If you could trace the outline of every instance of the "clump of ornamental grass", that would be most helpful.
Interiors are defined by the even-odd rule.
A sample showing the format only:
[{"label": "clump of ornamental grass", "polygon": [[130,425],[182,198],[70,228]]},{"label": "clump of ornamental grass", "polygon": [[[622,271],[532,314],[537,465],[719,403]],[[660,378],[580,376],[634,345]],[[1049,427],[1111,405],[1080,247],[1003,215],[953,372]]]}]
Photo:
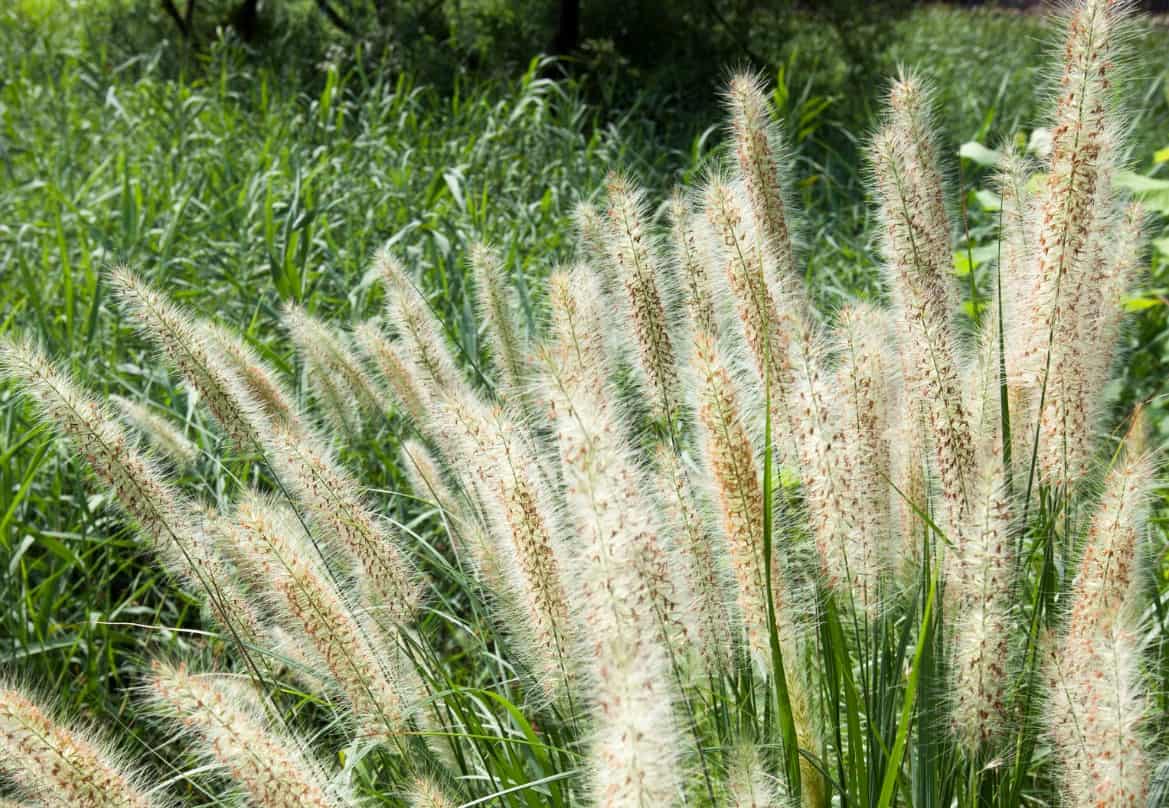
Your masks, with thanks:
[{"label": "clump of ornamental grass", "polygon": [[[1122,328],[1122,301],[1141,263],[1141,214],[1112,188],[1121,127],[1111,99],[1123,9],[1107,0],[1083,0],[1069,10],[1049,161],[1039,166],[1008,150],[1000,167],[999,259],[970,321],[951,273],[954,230],[926,84],[909,72],[892,81],[886,113],[869,147],[885,266],[883,295],[829,314],[816,310],[801,268],[781,130],[755,77],[736,75],[728,87],[731,150],[698,189],[677,189],[660,215],[631,177],[614,172],[597,200],[576,208],[577,251],[522,316],[504,256],[482,243],[467,258],[483,337],[481,357],[454,345],[419,273],[386,250],[374,259],[385,303],[367,322],[337,326],[297,305],[284,308],[283,329],[302,372],[285,379],[227,326],[198,318],[126,268],[109,275],[121,309],[216,419],[229,452],[250,470],[228,491],[175,482],[173,469],[208,461],[159,408],[118,399],[112,408],[27,341],[7,339],[0,348],[1,372],[84,461],[176,582],[205,604],[208,631],[176,662],[153,662],[135,703],[178,733],[135,764],[54,717],[17,687],[0,688],[0,768],[19,797],[56,806],[200,805],[208,794],[255,806],[457,805],[752,806],[1055,804],[1077,806],[1142,806],[1155,765],[1146,669],[1145,530],[1157,466],[1136,418],[1118,450],[1101,403]],[[410,487],[392,508],[384,492],[367,490],[347,462],[371,439],[388,442]]]}]

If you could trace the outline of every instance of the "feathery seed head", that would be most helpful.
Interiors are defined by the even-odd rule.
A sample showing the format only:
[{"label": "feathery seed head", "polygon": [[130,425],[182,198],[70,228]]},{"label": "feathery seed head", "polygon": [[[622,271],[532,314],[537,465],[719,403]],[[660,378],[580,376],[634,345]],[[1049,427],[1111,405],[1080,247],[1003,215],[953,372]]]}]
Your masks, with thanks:
[{"label": "feathery seed head", "polygon": [[44,708],[18,689],[0,684],[0,773],[9,777],[29,796],[48,808],[155,808],[158,804],[143,791],[117,758],[84,732],[55,722]]},{"label": "feathery seed head", "polygon": [[203,321],[194,325],[199,334],[212,348],[213,352],[223,355],[228,366],[239,378],[246,390],[273,424],[282,425],[294,430],[303,430],[303,424],[293,397],[275,371],[259,357],[256,351],[237,334],[215,323]]},{"label": "feathery seed head", "polygon": [[903,78],[892,87],[889,120],[874,140],[875,170],[885,234],[886,261],[898,317],[899,340],[907,356],[906,375],[908,396],[923,400],[933,442],[942,503],[941,526],[954,544],[961,544],[961,529],[968,515],[973,492],[975,455],[969,419],[964,400],[951,317],[955,309],[949,274],[951,258],[949,225],[942,200],[941,181],[928,134],[926,93],[915,79]]},{"label": "feathery seed head", "polygon": [[450,798],[440,784],[430,776],[418,776],[413,781],[407,799],[411,808],[456,808],[456,802]]},{"label": "feathery seed head", "polygon": [[795,269],[788,223],[780,180],[780,159],[782,152],[777,126],[771,117],[762,81],[756,76],[738,72],[731,80],[727,91],[737,158],[751,210],[775,263],[777,277],[784,288],[789,288],[795,275]]},{"label": "feathery seed head", "polygon": [[644,485],[612,414],[586,393],[578,396],[578,380],[553,351],[546,356],[554,423],[563,466],[565,502],[580,546],[572,561],[570,583],[580,619],[593,687],[595,730],[592,754],[596,798],[600,804],[616,806],[674,803],[682,784],[675,756],[683,741],[672,714],[671,665],[667,646],[676,638],[686,648],[685,625],[678,620],[674,583],[652,507],[643,496]]},{"label": "feathery seed head", "polygon": [[956,616],[952,624],[954,676],[952,724],[960,744],[972,754],[996,740],[1005,728],[1007,713],[1008,660],[1015,589],[1012,558],[1011,515],[1002,462],[985,473],[975,509],[977,520],[965,533],[965,540],[956,553],[946,556],[947,584],[946,595]]},{"label": "feathery seed head", "polygon": [[793,444],[795,429],[792,419],[791,389],[795,364],[793,339],[807,333],[807,327],[801,315],[777,296],[783,290],[768,281],[769,253],[744,215],[742,203],[735,188],[716,176],[710,180],[705,193],[705,211],[713,230],[722,244],[721,262],[742,335],[753,358],[758,377],[766,395],[770,399],[777,446],[784,462],[794,463],[796,448]]},{"label": "feathery seed head", "polygon": [[486,329],[490,353],[501,384],[501,392],[522,392],[527,378],[527,348],[525,336],[516,315],[517,302],[514,290],[509,286],[506,272],[496,252],[485,244],[477,243],[470,247],[470,264],[474,278],[479,316]]},{"label": "feathery seed head", "polygon": [[930,92],[922,82],[912,75],[902,75],[891,87],[887,120],[873,143],[877,183],[886,227],[886,247],[895,295],[908,305],[929,305],[936,316],[946,319],[955,308],[956,296],[948,272],[951,262],[951,228],[945,208],[942,181],[931,133],[930,114]]},{"label": "feathery seed head", "polygon": [[1144,806],[1152,768],[1145,726],[1146,706],[1141,680],[1139,644],[1130,633],[1100,633],[1077,644],[1074,650],[1066,648],[1053,657],[1049,666],[1048,727],[1055,748],[1061,788],[1065,804],[1077,806],[1117,805]]},{"label": "feathery seed head", "polygon": [[[897,155],[898,166],[895,173],[903,185],[900,197],[903,217],[907,219],[906,234],[914,239],[914,246],[921,254],[916,260],[918,271],[927,274],[921,281],[933,286],[932,294],[940,297],[936,305],[947,304],[950,312],[956,308],[957,298],[948,274],[951,258],[951,224],[945,208],[942,177],[933,138],[932,113],[932,91],[924,82],[910,74],[902,74],[890,87],[887,129],[893,136],[892,146]],[[882,170],[878,163],[878,187],[892,178],[881,176]]]},{"label": "feathery seed head", "polygon": [[728,764],[725,805],[729,808],[780,808],[789,802],[781,780],[766,770],[758,749],[751,744],[742,744],[731,751],[731,757]]},{"label": "feathery seed head", "polygon": [[1070,806],[1130,806],[1140,808],[1146,805],[1152,768],[1146,725],[1147,705],[1142,681],[1140,644],[1130,633],[1100,633],[1064,651],[1050,669],[1048,715],[1049,730],[1055,748],[1063,803]]},{"label": "feathery seed head", "polygon": [[[977,478],[999,469],[1004,462],[1002,437],[1003,423],[1002,386],[1007,381],[1004,371],[1004,355],[1000,325],[1000,308],[995,301],[987,311],[981,324],[972,356],[967,358],[964,376],[967,380],[964,392],[965,409],[969,416],[974,457],[973,464]],[[1013,417],[1015,411],[1008,409],[1006,413]]]},{"label": "feathery seed head", "polygon": [[508,582],[510,596],[519,604],[522,615],[515,629],[524,638],[534,671],[547,696],[557,694],[572,674],[567,665],[567,651],[571,637],[568,602],[562,575],[563,553],[558,546],[555,509],[551,503],[549,489],[529,448],[521,441],[514,423],[501,410],[488,407],[472,393],[465,397],[450,396],[445,400],[446,427],[460,447],[459,461],[470,489],[475,490],[485,508],[499,561]]},{"label": "feathery seed head", "polygon": [[426,298],[409,277],[404,268],[387,250],[378,254],[377,262],[385,289],[385,302],[386,320],[399,334],[405,349],[405,355],[420,372],[419,377],[429,397],[437,397],[442,392],[449,393],[460,392],[469,388],[453,358],[442,326]]},{"label": "feathery seed head", "polygon": [[676,350],[670,334],[666,311],[659,285],[660,271],[650,232],[645,221],[647,214],[644,193],[625,178],[611,174],[607,182],[608,196],[609,251],[628,299],[640,368],[649,385],[651,410],[660,418],[668,422],[676,418],[679,379],[676,364]]},{"label": "feathery seed head", "polygon": [[361,586],[379,622],[391,627],[408,622],[419,601],[419,590],[414,573],[401,548],[401,539],[389,521],[375,514],[364,501],[358,484],[336,461],[327,448],[311,437],[276,428],[271,431],[271,461],[279,476],[305,510],[313,527],[355,559],[361,572]]},{"label": "feathery seed head", "polygon": [[608,238],[604,218],[596,206],[588,202],[579,202],[574,209],[574,219],[580,248],[578,260],[592,264],[600,275],[603,284],[608,288],[612,287],[614,279],[609,257]]},{"label": "feathery seed head", "polygon": [[556,273],[549,278],[549,302],[551,310],[551,334],[552,344],[545,352],[552,351],[558,364],[561,380],[569,380],[576,394],[585,395],[595,408],[606,408],[606,386],[610,368],[606,347],[601,293],[596,275],[584,265],[579,265],[566,273]]},{"label": "feathery seed head", "polygon": [[[1068,629],[1070,634],[1083,637],[1094,631],[1106,629],[1132,617],[1131,612],[1141,590],[1140,560],[1149,502],[1155,478],[1155,466],[1150,456],[1138,450],[1127,452],[1105,479],[1103,494],[1090,527],[1076,577],[1072,587],[1073,597]],[[1143,439],[1134,432],[1130,440],[1137,444]]]},{"label": "feathery seed head", "polygon": [[352,796],[330,785],[320,765],[303,753],[306,741],[267,726],[257,696],[225,678],[193,675],[183,665],[171,666],[155,660],[148,686],[152,700],[162,712],[177,719],[197,736],[200,752],[224,769],[254,804],[262,808],[338,808],[351,804]]},{"label": "feathery seed head", "polygon": [[815,333],[803,332],[793,340],[794,355],[793,380],[789,393],[790,418],[810,525],[816,544],[827,587],[871,616],[875,616],[879,602],[881,567],[879,538],[868,531],[877,523],[860,524],[858,518],[864,507],[865,487],[852,483],[862,473],[853,463],[853,454],[843,434],[844,426],[839,398],[825,374],[824,347]]},{"label": "feathery seed head", "polygon": [[269,425],[269,419],[236,372],[191,316],[175,306],[125,267],[111,272],[110,280],[124,309],[198,392],[218,422],[239,449],[246,452],[255,452],[262,446],[264,433]]},{"label": "feathery seed head", "polygon": [[[678,632],[684,647],[689,622],[681,619],[678,595],[684,593],[684,583],[674,577],[654,505],[646,496],[645,479],[624,434],[628,433],[607,401],[604,384],[576,371],[570,352],[566,361],[561,353],[547,352],[544,358],[549,389],[548,394],[564,478],[564,495],[570,519],[576,523],[577,534],[595,549],[576,558],[576,578],[594,578],[614,574],[609,565],[616,564],[633,577],[616,588],[635,587],[629,598],[649,612],[639,616],[647,630],[656,632],[662,642],[669,643]],[[607,602],[614,594],[614,581],[594,581],[581,584],[586,591],[593,585],[604,602],[590,604],[594,614],[612,617],[631,605]],[[585,622],[596,623],[586,615]]]},{"label": "feathery seed head", "polygon": [[844,459],[836,463],[843,502],[855,503],[866,516],[852,524],[846,538],[844,568],[854,596],[870,615],[877,606],[883,576],[887,571],[891,557],[889,545],[892,537],[890,487],[888,482],[891,477],[890,443],[893,361],[889,354],[886,313],[870,305],[856,304],[843,310],[839,317],[840,365],[838,370],[842,423],[837,435],[837,453]]},{"label": "feathery seed head", "polygon": [[398,685],[397,658],[388,658],[376,648],[374,627],[349,605],[348,599],[337,588],[322,561],[311,558],[299,537],[303,530],[287,509],[274,507],[258,499],[246,499],[237,507],[237,529],[230,535],[241,555],[252,558],[250,567],[269,593],[274,607],[280,612],[288,630],[305,639],[323,661],[365,738],[386,741],[406,728],[407,704]]},{"label": "feathery seed head", "polygon": [[1002,302],[1003,339],[1005,344],[1007,380],[1015,387],[1033,386],[1042,370],[1036,365],[1040,352],[1045,347],[1039,344],[1040,337],[1045,337],[1031,320],[1035,310],[1027,303],[1041,291],[1033,271],[1037,268],[1033,252],[1034,231],[1033,196],[1028,187],[1031,165],[1025,157],[1012,148],[1006,148],[996,180],[1001,205],[997,278]]},{"label": "feathery seed head", "polygon": [[[758,670],[769,673],[772,663],[764,534],[764,500],[761,476],[753,447],[743,423],[734,383],[717,346],[709,335],[698,334],[696,338],[692,364],[703,459],[710,476],[711,499],[718,502],[722,523],[722,535],[735,582],[736,602],[747,640],[747,651]],[[784,659],[797,659],[797,632],[792,613],[793,601],[777,551],[770,558],[771,599],[774,604],[776,628]],[[799,746],[812,749],[820,746],[812,716],[812,699],[798,670],[785,671]],[[808,761],[800,762],[807,805],[823,805],[823,777]]]},{"label": "feathery seed head", "polygon": [[1110,255],[1114,200],[1108,182],[1113,160],[1116,125],[1112,119],[1111,102],[1116,30],[1122,4],[1108,0],[1087,0],[1075,6],[1068,20],[1063,69],[1052,130],[1052,146],[1046,180],[1038,194],[1033,277],[1037,286],[1028,327],[1043,400],[1038,416],[1041,479],[1054,486],[1073,487],[1088,471],[1091,449],[1091,419],[1095,411],[1096,379],[1088,377],[1094,363],[1085,355],[1101,351],[1088,341],[1097,308],[1099,286],[1093,267],[1099,259],[1092,254],[1099,250]]},{"label": "feathery seed head", "polygon": [[[910,360],[903,353],[892,369],[894,373],[890,389],[891,405],[889,410],[892,420],[890,428],[890,506],[896,538],[894,572],[901,581],[908,581],[917,577],[925,542],[931,537],[928,523],[922,516],[930,511],[929,468],[931,452],[928,440],[930,422],[927,413],[927,404],[905,380],[912,373],[906,369]],[[893,328],[893,314],[889,313],[889,329]]]},{"label": "feathery seed head", "polygon": [[[704,462],[710,472],[713,497],[719,503],[723,536],[737,587],[737,603],[745,627],[751,656],[765,671],[770,662],[763,550],[763,491],[755,450],[742,422],[734,382],[709,335],[697,336],[692,362],[697,384],[698,418],[703,437]],[[773,556],[772,582],[777,615],[785,615],[789,600],[783,588],[781,571]]]},{"label": "feathery seed head", "polygon": [[468,555],[474,570],[492,594],[501,594],[507,588],[497,547],[484,526],[484,519],[470,490],[456,490],[450,486],[442,473],[439,463],[421,443],[407,439],[401,447],[402,465],[417,497],[434,503],[441,512],[456,550],[462,555]]},{"label": "feathery seed head", "polygon": [[1101,408],[1101,393],[1109,377],[1124,314],[1122,299],[1141,269],[1141,231],[1143,215],[1139,205],[1130,205],[1124,211],[1117,210],[1089,236],[1082,262],[1074,288],[1064,294],[1063,320],[1053,328],[1042,408],[1039,413],[1040,445],[1037,460],[1041,479],[1053,485],[1072,486],[1090,472],[1095,446],[1095,424]]},{"label": "feathery seed head", "polygon": [[81,389],[68,376],[31,344],[19,344],[0,339],[0,373],[16,382],[33,403],[39,415],[53,425],[74,447],[100,480],[110,488],[118,503],[156,547],[168,553],[186,539],[182,496],[167,480],[155,461],[139,450],[137,443],[118,422],[108,408]]},{"label": "feathery seed head", "polygon": [[110,488],[115,500],[148,539],[170,573],[206,597],[215,619],[238,641],[254,643],[263,633],[258,617],[238,583],[230,564],[218,555],[205,529],[207,524],[187,498],[168,481],[151,457],[143,453],[107,408],[76,386],[69,377],[31,346],[0,342],[0,371],[17,381],[36,405],[42,417],[54,424],[81,454],[97,477]]},{"label": "feathery seed head", "polygon": [[402,343],[392,343],[385,338],[375,323],[369,321],[359,325],[355,331],[355,339],[360,349],[377,367],[399,413],[413,422],[418,429],[425,429],[429,422],[430,404],[426,387],[422,382],[420,369],[401,351]]},{"label": "feathery seed head", "polygon": [[998,262],[994,306],[984,323],[979,354],[981,389],[972,412],[972,423],[978,442],[979,466],[986,465],[989,445],[986,436],[993,421],[996,428],[995,438],[1001,438],[1002,409],[1001,388],[1005,384],[1010,425],[1010,471],[1014,487],[1024,484],[1029,472],[1035,430],[1034,419],[1035,401],[1040,393],[1038,385],[1043,370],[1041,360],[1046,334],[1036,327],[1034,300],[1042,291],[1035,275],[1033,201],[1027,185],[1031,166],[1023,156],[1008,147],[1004,153],[997,180],[1001,203]]},{"label": "feathery seed head", "polygon": [[1142,805],[1147,791],[1151,769],[1145,725],[1145,695],[1140,666],[1139,576],[1142,539],[1155,470],[1150,457],[1144,451],[1139,416],[1128,439],[1128,450],[1105,478],[1104,492],[1090,526],[1072,590],[1070,608],[1064,635],[1051,652],[1048,667],[1048,729],[1057,753],[1065,796],[1071,805]]},{"label": "feathery seed head", "polygon": [[303,360],[312,390],[327,417],[336,428],[346,431],[354,430],[362,413],[373,414],[381,411],[380,400],[376,387],[350,345],[347,336],[335,330],[296,304],[290,303],[284,307],[283,323]]},{"label": "feathery seed head", "polygon": [[984,321],[977,355],[967,376],[971,380],[966,391],[975,454],[973,479],[969,495],[970,511],[957,547],[942,558],[945,579],[946,612],[953,616],[950,627],[953,643],[952,727],[959,743],[972,757],[998,740],[1006,726],[1007,708],[1008,661],[1015,590],[1013,572],[1010,495],[1002,441],[1001,385],[1005,380],[998,303]]},{"label": "feathery seed head", "polygon": [[672,243],[675,268],[681,287],[686,310],[695,330],[717,336],[717,322],[710,279],[708,275],[707,263],[698,243],[696,215],[682,190],[676,189],[671,198],[670,214]]},{"label": "feathery seed head", "polygon": [[203,596],[211,618],[237,643],[253,646],[269,646],[271,629],[266,623],[254,594],[244,581],[233,557],[234,551],[227,537],[228,523],[225,517],[209,509],[201,512],[196,506],[188,506],[184,513],[184,524],[191,525],[190,538],[184,543],[160,554],[166,568],[190,590]]},{"label": "feathery seed head", "polygon": [[166,418],[153,412],[146,406],[119,396],[111,396],[111,400],[116,404],[126,422],[136,429],[152,443],[154,447],[180,467],[189,465],[197,461],[199,450],[183,433]]},{"label": "feathery seed head", "polygon": [[459,506],[456,493],[448,484],[441,470],[439,462],[425,445],[416,440],[409,439],[402,442],[401,451],[401,466],[406,473],[411,486],[416,496],[433,503],[442,511],[448,514],[453,514]]},{"label": "feathery seed head", "polygon": [[[1124,5],[1113,0],[1086,0],[1075,5],[1068,19],[1062,72],[1052,130],[1051,163],[1053,172],[1048,181],[1048,193],[1056,193],[1060,180],[1081,183],[1079,188],[1065,187],[1064,193],[1074,196],[1092,193],[1089,183],[1095,183],[1099,166],[1093,164],[1100,157],[1105,141],[1109,136],[1111,98],[1116,56],[1116,29]],[[1074,216],[1077,212],[1069,208],[1067,216]]]},{"label": "feathery seed head", "polygon": [[683,568],[681,573],[692,602],[684,611],[694,625],[691,632],[698,647],[698,654],[706,671],[711,672],[728,669],[733,654],[726,627],[731,621],[725,602],[723,572],[724,560],[714,541],[699,503],[700,494],[682,460],[668,446],[662,445],[657,448],[655,467],[657,471],[658,495]]}]

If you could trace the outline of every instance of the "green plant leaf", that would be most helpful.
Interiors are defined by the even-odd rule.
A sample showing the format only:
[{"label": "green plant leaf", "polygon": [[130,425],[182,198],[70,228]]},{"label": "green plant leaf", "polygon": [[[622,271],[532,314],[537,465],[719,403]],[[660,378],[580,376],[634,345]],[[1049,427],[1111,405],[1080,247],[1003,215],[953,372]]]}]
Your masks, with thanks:
[{"label": "green plant leaf", "polygon": [[966,276],[974,269],[997,258],[999,249],[997,244],[991,244],[968,249],[959,250],[953,254],[953,272],[960,277]]},{"label": "green plant leaf", "polygon": [[1115,172],[1113,182],[1115,186],[1129,191],[1148,209],[1164,214],[1169,215],[1169,180],[1156,178],[1122,170]]},{"label": "green plant leaf", "polygon": [[958,152],[960,157],[971,161],[979,165],[990,168],[997,168],[1004,158],[1001,152],[989,148],[975,141],[969,141],[962,144]]},{"label": "green plant leaf", "polygon": [[985,189],[978,189],[974,194],[976,200],[983,210],[990,212],[998,212],[1002,206],[1001,197],[993,192]]},{"label": "green plant leaf", "polygon": [[1165,300],[1162,298],[1143,296],[1138,296],[1125,299],[1123,304],[1125,311],[1132,312],[1140,311],[1160,305],[1165,305]]},{"label": "green plant leaf", "polygon": [[910,670],[903,699],[896,739],[886,767],[879,800],[878,808],[888,808],[892,801],[908,737],[916,696],[923,653],[932,635],[931,631],[933,607],[936,594],[936,574],[931,580],[930,587],[927,595],[912,666]]}]

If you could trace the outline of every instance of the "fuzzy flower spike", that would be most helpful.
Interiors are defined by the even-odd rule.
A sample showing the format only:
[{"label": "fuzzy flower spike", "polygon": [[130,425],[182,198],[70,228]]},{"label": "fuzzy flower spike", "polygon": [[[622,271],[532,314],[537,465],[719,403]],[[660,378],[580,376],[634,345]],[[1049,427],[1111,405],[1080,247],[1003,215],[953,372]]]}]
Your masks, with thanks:
[{"label": "fuzzy flower spike", "polygon": [[889,119],[874,140],[875,172],[884,228],[887,269],[898,315],[896,320],[900,346],[907,352],[906,381],[910,398],[923,401],[934,448],[933,452],[941,499],[941,527],[959,551],[974,495],[975,453],[959,370],[952,315],[958,309],[949,276],[951,260],[950,227],[943,202],[943,192],[928,123],[928,94],[915,77],[901,77],[891,89]]},{"label": "fuzzy flower spike", "polygon": [[500,380],[501,393],[522,393],[527,379],[527,343],[516,314],[517,304],[515,291],[509,286],[506,271],[497,252],[487,245],[479,243],[472,245],[470,252],[470,265],[474,278],[479,315],[486,329],[492,361]]},{"label": "fuzzy flower spike", "polygon": [[236,582],[233,572],[207,541],[204,521],[193,504],[169,481],[156,461],[142,450],[110,410],[78,385],[63,371],[31,345],[0,341],[0,374],[15,381],[34,404],[39,415],[55,427],[81,455],[95,475],[109,489],[120,508],[127,514],[176,578],[190,582],[207,595],[214,615],[223,627],[241,641],[254,642],[261,633],[259,621]]},{"label": "fuzzy flower spike", "polygon": [[556,528],[557,520],[548,485],[531,450],[521,438],[519,429],[503,410],[486,405],[472,392],[462,396],[447,396],[445,403],[447,423],[458,453],[453,456],[462,465],[466,487],[476,493],[485,510],[499,562],[508,585],[508,598],[519,605],[515,629],[542,690],[550,697],[562,693],[572,674],[569,649],[573,632],[569,618],[569,608],[562,571],[564,558]]},{"label": "fuzzy flower spike", "polygon": [[1073,484],[1086,474],[1091,447],[1089,419],[1094,409],[1086,378],[1087,355],[1102,349],[1086,342],[1096,289],[1089,275],[1093,233],[1108,227],[1112,203],[1108,180],[1115,129],[1109,109],[1120,4],[1111,0],[1086,0],[1075,7],[1069,19],[1047,178],[1039,193],[1034,277],[1036,284],[1031,321],[1033,361],[1038,375],[1039,470],[1044,480],[1054,485]]},{"label": "fuzzy flower spike", "polygon": [[158,808],[162,803],[157,802],[143,790],[117,757],[104,749],[102,744],[84,733],[55,722],[41,706],[17,689],[0,685],[0,773],[11,777],[27,796],[46,808]]},{"label": "fuzzy flower spike", "polygon": [[124,309],[197,391],[223,429],[241,451],[262,454],[265,437],[271,421],[262,404],[256,400],[229,359],[220,351],[217,343],[210,338],[207,330],[128,269],[119,267],[111,273],[110,280]]},{"label": "fuzzy flower spike", "polygon": [[772,120],[761,80],[740,72],[732,77],[727,92],[737,159],[750,205],[763,239],[775,262],[775,280],[781,287],[790,291],[797,277],[786,207],[780,178],[782,153],[777,125]]},{"label": "fuzzy flower spike", "polygon": [[659,282],[660,272],[652,235],[647,225],[647,207],[643,192],[624,177],[612,174],[608,180],[608,215],[610,258],[617,269],[628,298],[627,304],[632,320],[632,330],[636,337],[636,353],[639,368],[647,382],[650,408],[655,415],[669,423],[678,415],[678,370],[676,362],[676,350],[671,337]]},{"label": "fuzzy flower spike", "polygon": [[1127,440],[1127,449],[1105,479],[1104,492],[1090,525],[1072,589],[1065,631],[1051,655],[1048,668],[1048,728],[1059,761],[1065,805],[1077,808],[1100,806],[1144,806],[1152,768],[1145,725],[1146,695],[1142,682],[1140,605],[1143,544],[1149,501],[1155,477],[1154,463],[1141,448],[1143,424],[1138,416]]},{"label": "fuzzy flower spike", "polygon": [[310,388],[317,397],[324,413],[333,425],[344,432],[354,430],[359,426],[361,414],[379,414],[381,407],[378,391],[350,344],[349,336],[332,328],[297,305],[290,304],[285,307],[283,314],[284,325],[304,362],[310,383]]},{"label": "fuzzy flower spike", "polygon": [[371,621],[351,606],[349,597],[337,588],[333,578],[313,552],[304,547],[302,527],[286,509],[253,497],[243,501],[237,509],[235,526],[226,537],[256,580],[262,582],[272,607],[294,636],[303,637],[322,662],[363,739],[386,742],[408,727],[409,701],[403,679],[403,670],[394,649],[384,653]]},{"label": "fuzzy flower spike", "polygon": [[161,712],[175,718],[195,734],[199,751],[227,770],[231,778],[258,808],[342,808],[352,804],[352,796],[328,783],[320,766],[304,754],[305,740],[268,727],[261,701],[241,682],[225,677],[198,676],[190,673],[184,665],[171,666],[155,661],[147,690]]},{"label": "fuzzy flower spike", "polygon": [[[697,409],[705,463],[709,471],[712,498],[718,502],[723,536],[734,577],[739,619],[745,631],[747,653],[760,671],[771,672],[770,627],[767,598],[773,599],[778,637],[785,661],[798,659],[797,630],[792,614],[793,602],[777,553],[772,552],[770,573],[771,593],[767,588],[767,561],[764,556],[763,516],[764,500],[761,476],[752,443],[743,424],[735,385],[718,348],[707,335],[699,335],[691,363],[696,385]],[[811,749],[819,748],[816,729],[812,722],[812,701],[795,666],[785,672],[800,747]],[[818,771],[805,760],[801,762],[806,805],[822,805],[822,779]]]},{"label": "fuzzy flower spike", "polygon": [[[594,689],[595,736],[591,750],[596,804],[613,808],[677,803],[683,781],[676,756],[684,741],[674,718],[671,664],[666,645],[676,606],[662,597],[670,578],[653,513],[641,495],[643,486],[606,399],[604,377],[590,361],[581,362],[575,341],[565,341],[547,354],[548,392],[565,476],[565,499],[581,545],[571,564],[574,597],[590,651],[588,668]],[[575,333],[579,329],[563,325],[560,333]]]}]

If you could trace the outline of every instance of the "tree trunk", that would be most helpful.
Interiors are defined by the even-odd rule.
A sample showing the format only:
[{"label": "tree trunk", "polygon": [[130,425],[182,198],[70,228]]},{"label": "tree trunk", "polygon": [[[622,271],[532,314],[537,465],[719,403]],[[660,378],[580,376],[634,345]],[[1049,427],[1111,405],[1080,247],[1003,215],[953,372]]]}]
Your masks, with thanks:
[{"label": "tree trunk", "polygon": [[576,51],[580,43],[580,27],[581,7],[580,0],[559,0],[557,28],[550,48],[552,55],[567,55]]},{"label": "tree trunk", "polygon": [[259,23],[258,4],[259,0],[243,0],[230,14],[228,23],[237,33],[244,42],[253,42],[258,36],[260,27]]}]

